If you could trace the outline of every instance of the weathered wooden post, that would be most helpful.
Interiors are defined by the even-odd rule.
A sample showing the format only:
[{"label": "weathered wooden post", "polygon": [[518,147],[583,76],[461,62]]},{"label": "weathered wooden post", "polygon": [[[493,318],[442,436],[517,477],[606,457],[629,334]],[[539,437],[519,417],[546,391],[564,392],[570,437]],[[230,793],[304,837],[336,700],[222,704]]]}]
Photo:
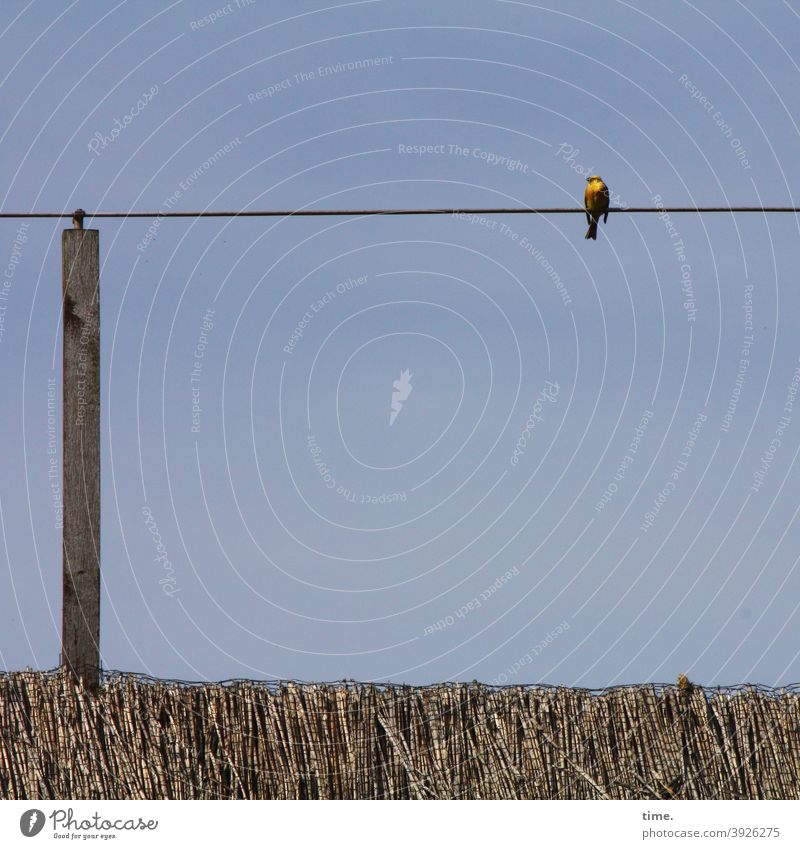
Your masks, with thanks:
[{"label": "weathered wooden post", "polygon": [[63,336],[63,525],[62,558],[63,582],[62,599],[62,667],[93,690],[99,684],[100,588],[100,353],[99,230],[83,230],[84,211],[79,209],[73,215],[74,228],[63,230],[62,237]]}]

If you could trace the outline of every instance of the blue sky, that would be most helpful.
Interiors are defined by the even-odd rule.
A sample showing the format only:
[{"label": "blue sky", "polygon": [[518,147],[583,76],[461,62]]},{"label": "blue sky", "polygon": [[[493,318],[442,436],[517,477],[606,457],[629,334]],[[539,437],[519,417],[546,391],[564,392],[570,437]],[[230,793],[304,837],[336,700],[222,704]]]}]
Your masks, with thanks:
[{"label": "blue sky", "polygon": [[[674,679],[680,671],[705,684],[797,682],[800,404],[800,344],[794,260],[800,231],[795,215],[612,215],[591,243],[580,215],[96,220],[102,236],[102,658],[106,667],[186,679],[269,678],[563,683],[584,686]],[[619,205],[791,205],[798,138],[798,9],[788,2],[451,2],[51,2],[4,3],[0,59],[2,210],[131,210],[568,206],[581,204],[585,174],[601,173]],[[60,617],[59,496],[52,470],[60,471],[60,221],[0,221],[0,368],[2,379],[0,510],[0,668],[53,667],[58,661]]]}]

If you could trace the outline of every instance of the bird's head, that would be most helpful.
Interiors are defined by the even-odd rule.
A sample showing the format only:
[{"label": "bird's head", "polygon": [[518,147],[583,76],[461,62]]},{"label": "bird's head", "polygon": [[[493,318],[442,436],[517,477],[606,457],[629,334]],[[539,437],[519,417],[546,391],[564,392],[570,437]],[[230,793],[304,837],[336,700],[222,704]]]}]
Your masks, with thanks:
[{"label": "bird's head", "polygon": [[602,183],[602,179],[600,176],[596,175],[592,175],[588,177],[587,176],[586,180],[589,184],[590,183],[594,181],[601,181]]}]

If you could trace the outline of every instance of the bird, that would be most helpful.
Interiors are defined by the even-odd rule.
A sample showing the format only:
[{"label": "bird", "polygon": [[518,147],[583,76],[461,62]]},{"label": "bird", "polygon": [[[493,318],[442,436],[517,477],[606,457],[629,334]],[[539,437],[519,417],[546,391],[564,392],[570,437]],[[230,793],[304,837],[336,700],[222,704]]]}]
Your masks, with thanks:
[{"label": "bird", "polygon": [[691,692],[693,688],[692,684],[684,673],[680,673],[677,678],[677,686],[680,691],[687,692]]},{"label": "bird", "polygon": [[587,178],[587,186],[585,190],[585,207],[587,219],[589,226],[584,239],[597,239],[597,227],[599,219],[603,216],[604,224],[607,220],[609,205],[609,190],[599,175],[592,175]]}]

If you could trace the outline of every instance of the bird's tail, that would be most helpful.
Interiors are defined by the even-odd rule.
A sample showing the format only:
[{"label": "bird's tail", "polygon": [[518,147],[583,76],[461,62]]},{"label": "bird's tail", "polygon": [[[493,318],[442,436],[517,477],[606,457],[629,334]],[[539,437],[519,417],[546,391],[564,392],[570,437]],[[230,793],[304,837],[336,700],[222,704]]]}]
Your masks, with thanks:
[{"label": "bird's tail", "polygon": [[585,239],[591,239],[596,240],[597,236],[597,220],[592,220],[589,225],[588,229],[585,236]]}]

